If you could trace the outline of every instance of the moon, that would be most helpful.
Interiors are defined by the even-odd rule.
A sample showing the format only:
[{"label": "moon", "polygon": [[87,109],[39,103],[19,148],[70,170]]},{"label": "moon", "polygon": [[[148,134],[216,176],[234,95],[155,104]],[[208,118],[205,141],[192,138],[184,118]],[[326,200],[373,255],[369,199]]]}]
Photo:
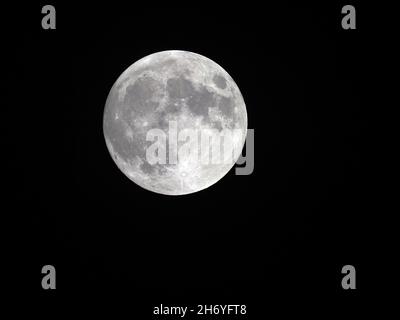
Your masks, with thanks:
[{"label": "moon", "polygon": [[[122,73],[111,88],[105,104],[103,120],[103,132],[108,150],[117,167],[131,180],[144,189],[164,195],[181,195],[193,193],[207,188],[219,181],[233,166],[240,155],[244,145],[247,133],[247,113],[243,97],[238,87],[230,75],[218,64],[202,55],[186,51],[171,50],[154,53],[135,62]],[[233,156],[228,159],[224,155]]]}]

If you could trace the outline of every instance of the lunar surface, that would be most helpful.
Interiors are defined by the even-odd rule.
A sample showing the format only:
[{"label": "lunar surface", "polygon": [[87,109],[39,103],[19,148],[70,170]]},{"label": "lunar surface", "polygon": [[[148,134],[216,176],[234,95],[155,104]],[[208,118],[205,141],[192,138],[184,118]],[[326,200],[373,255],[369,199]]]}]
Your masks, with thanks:
[{"label": "lunar surface", "polygon": [[[107,147],[115,163],[126,176],[138,185],[150,191],[167,195],[181,195],[196,192],[209,187],[218,181],[231,169],[241,153],[247,133],[247,116],[245,103],[237,85],[227,72],[215,62],[201,55],[185,51],[164,51],[149,55],[136,62],[126,69],[113,85],[108,96],[104,110],[103,129]],[[232,159],[225,158],[225,154],[232,155]]]}]

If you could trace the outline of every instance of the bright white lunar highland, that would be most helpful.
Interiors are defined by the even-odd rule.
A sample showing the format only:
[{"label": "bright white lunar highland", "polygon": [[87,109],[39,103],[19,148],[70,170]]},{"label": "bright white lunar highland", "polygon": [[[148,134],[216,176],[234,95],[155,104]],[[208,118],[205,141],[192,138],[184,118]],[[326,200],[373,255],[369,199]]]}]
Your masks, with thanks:
[{"label": "bright white lunar highland", "polygon": [[[237,85],[227,72],[220,65],[205,57],[191,52],[174,50],[155,53],[145,57],[131,65],[115,82],[109,93],[104,110],[103,127],[107,147],[113,159],[121,171],[139,186],[151,191],[167,195],[180,195],[196,192],[209,187],[221,179],[232,167],[242,151],[247,132],[247,115],[245,103]],[[204,161],[204,153],[208,159],[210,150],[224,150],[225,146],[221,141],[229,141],[223,136],[223,132],[235,132],[228,138],[234,150],[233,161],[228,162]],[[210,146],[205,151],[202,137],[203,132],[218,132],[224,137],[219,140],[210,138]],[[154,148],[155,142],[159,147],[154,154],[160,157],[165,151],[166,163],[149,161],[149,148]],[[181,136],[182,132],[199,132],[199,135],[193,135]],[[161,133],[159,136],[149,138],[149,132]],[[164,132],[165,136],[160,135]]]}]

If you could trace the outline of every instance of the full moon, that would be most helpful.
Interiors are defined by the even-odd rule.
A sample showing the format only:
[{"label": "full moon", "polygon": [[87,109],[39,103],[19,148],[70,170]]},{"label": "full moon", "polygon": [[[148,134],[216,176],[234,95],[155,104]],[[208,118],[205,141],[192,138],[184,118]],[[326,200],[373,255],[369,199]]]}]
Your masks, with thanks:
[{"label": "full moon", "polygon": [[105,105],[103,121],[103,131],[108,150],[117,166],[127,177],[138,185],[150,191],[167,195],[180,195],[192,193],[208,188],[227,174],[239,157],[243,148],[247,133],[247,116],[246,107],[240,90],[229,74],[215,62],[201,55],[192,52],[172,50],[159,52],[147,56],[134,63],[123,72],[111,88]]}]

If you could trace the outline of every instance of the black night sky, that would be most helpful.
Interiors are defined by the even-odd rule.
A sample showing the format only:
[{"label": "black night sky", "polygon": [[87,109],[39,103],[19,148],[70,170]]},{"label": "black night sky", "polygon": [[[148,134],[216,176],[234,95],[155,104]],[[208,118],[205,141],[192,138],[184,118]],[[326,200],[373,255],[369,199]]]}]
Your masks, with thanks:
[{"label": "black night sky", "polygon": [[[134,319],[152,319],[152,307],[157,305],[246,304],[249,311],[246,319],[325,315],[356,311],[368,296],[368,249],[371,242],[366,224],[376,205],[373,188],[372,151],[371,110],[361,103],[365,86],[364,49],[369,31],[363,7],[357,7],[357,30],[341,29],[341,5],[268,5],[261,7],[232,3],[224,9],[207,3],[139,7],[131,1],[124,5],[113,3],[89,6],[53,3],[57,11],[57,30],[41,29],[41,8],[45,3],[17,8],[21,20],[7,36],[12,46],[8,76],[13,88],[7,92],[12,102],[6,106],[6,175],[10,193],[4,212],[19,222],[10,247],[21,274],[17,282],[27,304],[39,309],[54,310],[54,314],[75,313],[83,308],[96,314],[108,309]],[[235,176],[233,169],[221,181],[204,191],[180,197],[164,196],[144,190],[127,179],[114,164],[103,141],[102,120],[105,102],[112,84],[129,65],[148,54],[171,49],[192,51],[212,59],[228,71],[242,92],[248,112],[248,127],[255,130],[255,170],[251,176]],[[57,272],[57,290],[47,292],[41,288],[41,267],[47,264],[55,265]],[[357,272],[357,290],[343,290],[341,268],[347,264],[355,265]]]}]

